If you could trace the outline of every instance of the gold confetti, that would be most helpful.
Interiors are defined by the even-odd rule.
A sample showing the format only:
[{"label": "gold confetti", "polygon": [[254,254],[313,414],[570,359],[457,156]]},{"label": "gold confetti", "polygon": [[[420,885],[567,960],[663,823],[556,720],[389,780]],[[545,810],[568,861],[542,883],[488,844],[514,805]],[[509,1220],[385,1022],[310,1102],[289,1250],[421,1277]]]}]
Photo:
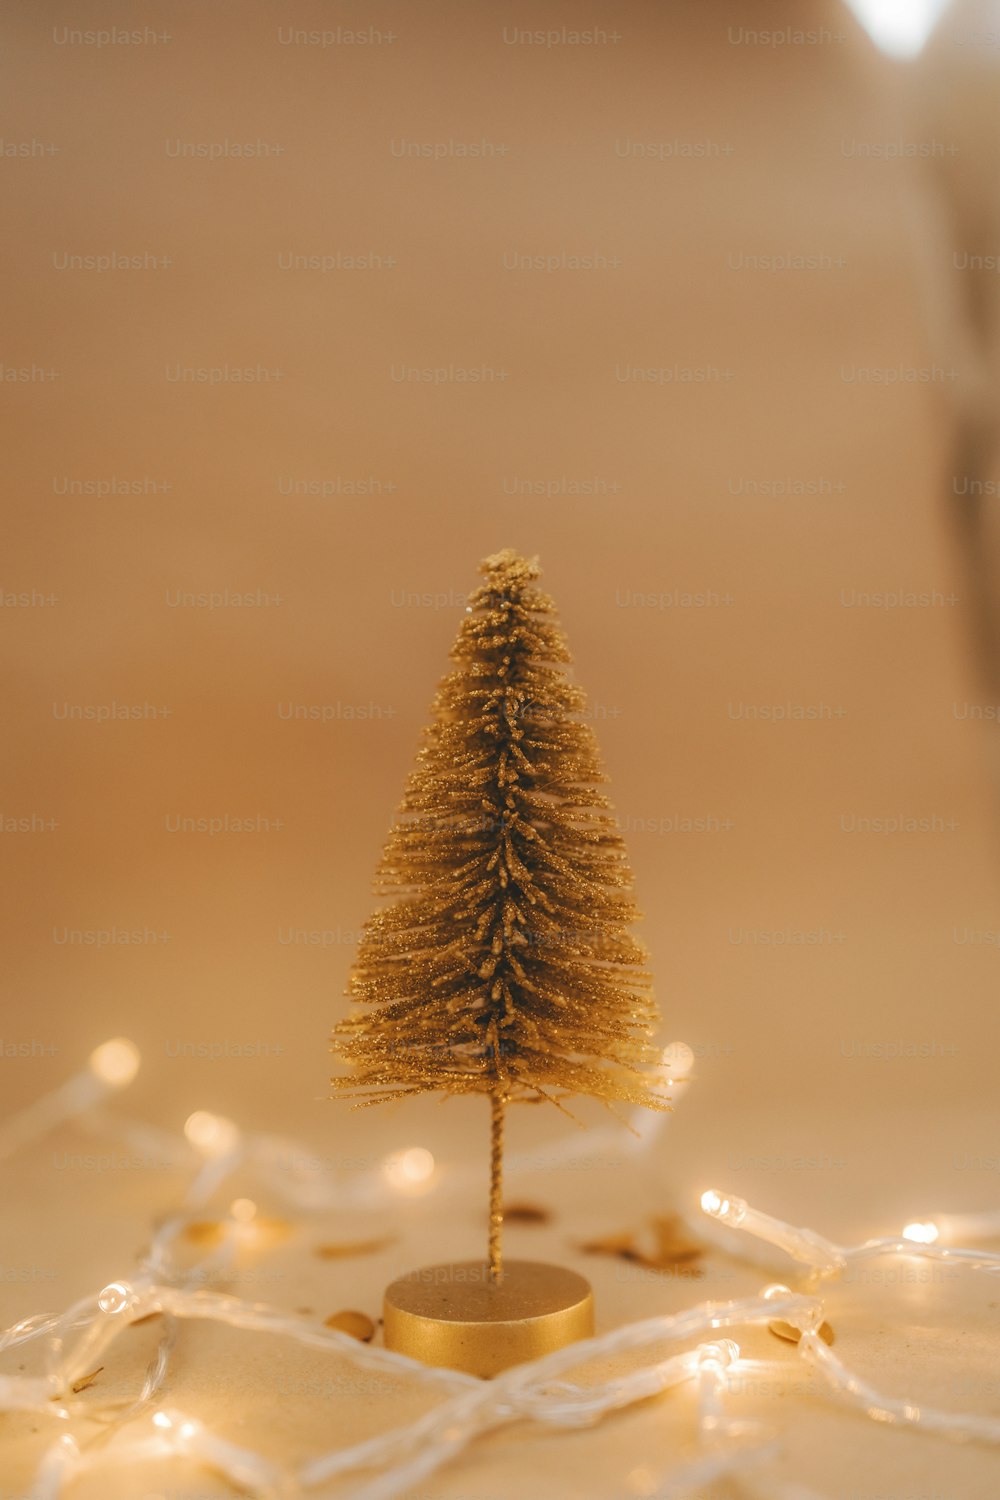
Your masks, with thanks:
[{"label": "gold confetti", "polygon": [[[292,1234],[292,1226],[284,1219],[258,1216],[239,1226],[240,1231],[245,1231],[250,1238],[242,1243],[263,1247],[286,1239]],[[185,1238],[193,1244],[207,1248],[219,1245],[235,1229],[232,1220],[195,1221],[186,1226],[183,1232]]]},{"label": "gold confetti", "polygon": [[630,1230],[600,1237],[581,1244],[579,1248],[585,1253],[618,1256],[628,1259],[635,1258],[634,1235]]},{"label": "gold confetti", "polygon": [[550,1211],[543,1207],[535,1204],[525,1202],[505,1203],[504,1212],[505,1220],[509,1223],[516,1223],[536,1225],[548,1223],[552,1217]]},{"label": "gold confetti", "polygon": [[[793,1325],[783,1320],[773,1320],[767,1325],[770,1332],[777,1337],[794,1344],[798,1344],[801,1339],[801,1331]],[[829,1322],[823,1322],[818,1329],[819,1336],[828,1345],[832,1345],[834,1341],[834,1332]]]},{"label": "gold confetti", "polygon": [[217,1221],[199,1221],[187,1225],[183,1232],[185,1238],[193,1243],[206,1246],[220,1243],[223,1232],[223,1226]]},{"label": "gold confetti", "polygon": [[370,1342],[375,1332],[375,1325],[371,1318],[362,1312],[351,1310],[345,1310],[331,1315],[325,1319],[325,1326],[339,1330],[363,1342]]},{"label": "gold confetti", "polygon": [[678,1268],[678,1274],[697,1279],[704,1273],[691,1263],[704,1255],[703,1246],[690,1237],[678,1215],[665,1215],[651,1218],[636,1230],[617,1231],[591,1240],[578,1247],[585,1253],[606,1255],[626,1260],[652,1270],[667,1271]]},{"label": "gold confetti", "polygon": [[699,1258],[704,1252],[704,1247],[690,1236],[679,1215],[655,1216],[650,1222],[651,1227],[656,1243],[654,1258],[659,1265],[670,1265]]},{"label": "gold confetti", "polygon": [[367,1240],[340,1242],[328,1242],[316,1247],[314,1253],[319,1257],[325,1259],[340,1259],[377,1253],[394,1242],[394,1237],[386,1236]]},{"label": "gold confetti", "polygon": [[70,1387],[73,1394],[78,1394],[89,1387],[95,1380],[98,1375],[103,1371],[104,1367],[102,1366],[96,1369],[76,1382]]}]

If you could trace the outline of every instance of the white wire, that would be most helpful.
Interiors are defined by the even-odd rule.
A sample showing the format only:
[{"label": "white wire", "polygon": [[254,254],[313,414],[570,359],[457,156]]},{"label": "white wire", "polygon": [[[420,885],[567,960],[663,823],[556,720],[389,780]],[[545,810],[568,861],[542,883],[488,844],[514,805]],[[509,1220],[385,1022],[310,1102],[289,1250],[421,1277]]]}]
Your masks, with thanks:
[{"label": "white wire", "polygon": [[[821,1380],[816,1391],[877,1421],[962,1441],[1000,1445],[1000,1418],[940,1410],[880,1392],[852,1372],[818,1335],[825,1305],[811,1283],[841,1274],[852,1264],[882,1255],[916,1257],[992,1274],[1000,1269],[1000,1254],[896,1237],[845,1247],[757,1210],[743,1200],[709,1191],[701,1200],[710,1223],[749,1235],[752,1243],[790,1257],[809,1270],[809,1295],[772,1287],[757,1297],[713,1302],[628,1324],[483,1381],[461,1372],[431,1367],[277,1308],[213,1291],[198,1283],[233,1259],[239,1240],[225,1225],[221,1243],[194,1266],[180,1267],[172,1251],[194,1216],[239,1166],[254,1170],[300,1207],[377,1203],[394,1196],[377,1169],[361,1191],[282,1169],[297,1147],[277,1137],[237,1134],[231,1150],[206,1158],[175,1138],[127,1121],[121,1133],[178,1166],[198,1164],[179,1210],[161,1224],[137,1273],[77,1302],[60,1315],[37,1314],[0,1333],[0,1352],[43,1340],[47,1362],[46,1376],[0,1375],[0,1410],[41,1413],[64,1429],[39,1465],[30,1500],[59,1500],[76,1477],[110,1463],[145,1464],[180,1454],[260,1500],[286,1500],[363,1470],[371,1472],[353,1500],[389,1500],[442,1467],[485,1432],[522,1420],[568,1430],[590,1425],[617,1410],[689,1383],[695,1392],[699,1454],[659,1479],[659,1497],[679,1496],[774,1456],[775,1440],[756,1424],[731,1418],[727,1399],[742,1369],[773,1368],[777,1379],[788,1375],[789,1363],[732,1360],[723,1331],[782,1318],[801,1331],[796,1357]],[[201,1319],[288,1339],[370,1371],[419,1383],[442,1399],[419,1419],[345,1448],[334,1449],[286,1470],[178,1411],[147,1411],[166,1380],[180,1319]],[[134,1398],[103,1403],[92,1391],[74,1396],[71,1387],[100,1359],[122,1329],[153,1312],[165,1316],[161,1336]],[[18,1116],[0,1135],[0,1145],[14,1149],[59,1120],[85,1109],[88,1128],[112,1131],[112,1116],[93,1107],[94,1088],[75,1079]],[[694,1346],[638,1364],[602,1383],[575,1384],[567,1374],[588,1361],[637,1353],[666,1343]],[[951,1239],[956,1225],[995,1231],[996,1215],[954,1215],[934,1222],[934,1235]],[[103,1424],[104,1432],[82,1451],[64,1425],[82,1413]],[[768,1500],[822,1500],[800,1486],[773,1483]]]}]

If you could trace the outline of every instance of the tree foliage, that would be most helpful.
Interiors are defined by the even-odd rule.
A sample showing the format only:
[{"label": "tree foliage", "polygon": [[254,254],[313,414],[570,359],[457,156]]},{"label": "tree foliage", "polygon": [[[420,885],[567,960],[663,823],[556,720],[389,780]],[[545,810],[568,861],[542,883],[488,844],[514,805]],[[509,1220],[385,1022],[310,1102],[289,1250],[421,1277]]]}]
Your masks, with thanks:
[{"label": "tree foliage", "polygon": [[642,1070],[660,1058],[649,1042],[656,1016],[645,950],[628,929],[638,916],[625,849],[608,799],[599,787],[606,781],[584,694],[567,676],[570,654],[551,599],[536,585],[539,566],[507,550],[486,559],[451,654],[454,666],[440,684],[403,801],[377,870],[376,891],[388,902],[365,923],[348,991],[354,1003],[334,1032],[334,1049],[352,1070],[332,1083],[365,1104],[427,1091],[492,1094],[503,1100],[561,1098],[575,1093],[666,1108],[666,1100],[651,1091]]}]

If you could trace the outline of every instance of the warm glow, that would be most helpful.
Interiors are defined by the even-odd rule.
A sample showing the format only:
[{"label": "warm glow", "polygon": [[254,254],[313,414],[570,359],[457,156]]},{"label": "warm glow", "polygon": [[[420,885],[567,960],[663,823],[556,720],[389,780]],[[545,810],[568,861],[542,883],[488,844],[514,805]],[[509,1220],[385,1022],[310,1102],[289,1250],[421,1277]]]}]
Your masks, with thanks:
[{"label": "warm glow", "polygon": [[435,1171],[435,1161],[431,1152],[424,1147],[412,1147],[387,1157],[382,1166],[382,1172],[392,1187],[402,1191],[412,1191],[421,1189],[428,1185]]},{"label": "warm glow", "polygon": [[190,1144],[207,1157],[219,1157],[234,1152],[240,1138],[238,1127],[228,1118],[205,1111],[195,1111],[187,1119],[184,1126],[184,1133]]},{"label": "warm glow", "polygon": [[932,1244],[937,1241],[940,1232],[937,1225],[931,1221],[918,1221],[907,1224],[902,1231],[903,1238],[911,1242],[919,1244]]},{"label": "warm glow", "polygon": [[237,1198],[230,1204],[229,1213],[232,1218],[241,1224],[247,1224],[256,1216],[257,1206],[253,1201],[247,1198]]},{"label": "warm glow", "polygon": [[914,57],[923,49],[945,5],[947,0],[848,0],[848,4],[879,48],[888,54],[899,57]]},{"label": "warm glow", "polygon": [[113,1314],[122,1311],[128,1303],[131,1295],[131,1291],[127,1284],[122,1282],[113,1282],[103,1288],[98,1297],[98,1304],[103,1312]]},{"label": "warm glow", "polygon": [[89,1065],[92,1071],[101,1082],[113,1088],[123,1088],[134,1080],[140,1065],[140,1052],[136,1045],[126,1038],[115,1038],[104,1043],[92,1051],[89,1058]]},{"label": "warm glow", "polygon": [[670,1075],[670,1082],[685,1080],[693,1069],[695,1059],[693,1049],[682,1041],[673,1041],[662,1051],[662,1065]]},{"label": "warm glow", "polygon": [[697,1364],[701,1370],[723,1370],[736,1361],[740,1356],[740,1347],[734,1340],[728,1339],[721,1340],[701,1346],[697,1352]]},{"label": "warm glow", "polygon": [[[750,1209],[745,1200],[738,1197],[725,1197],[712,1188],[702,1193],[700,1201],[703,1212],[734,1227],[742,1226]],[[758,1220],[763,1216],[757,1215]]]},{"label": "warm glow", "polygon": [[201,1430],[201,1424],[190,1418],[182,1417],[180,1413],[167,1411],[162,1409],[155,1412],[152,1418],[153,1424],[162,1431],[174,1434],[173,1440],[175,1447],[179,1441],[189,1440]]}]

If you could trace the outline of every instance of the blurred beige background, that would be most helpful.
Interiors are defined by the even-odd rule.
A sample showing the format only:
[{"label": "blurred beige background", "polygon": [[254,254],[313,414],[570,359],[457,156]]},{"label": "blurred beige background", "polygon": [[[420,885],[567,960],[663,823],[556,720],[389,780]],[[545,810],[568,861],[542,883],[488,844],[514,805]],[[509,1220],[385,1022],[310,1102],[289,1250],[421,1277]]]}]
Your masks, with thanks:
[{"label": "blurred beige background", "polygon": [[[833,4],[581,5],[234,3],[44,4],[9,7],[4,24],[4,408],[9,491],[3,573],[4,1108],[12,1111],[67,1075],[106,1036],[132,1036],[145,1059],[128,1109],[174,1128],[196,1107],[304,1138],[338,1161],[413,1139],[485,1163],[486,1124],[472,1102],[352,1114],[326,1102],[327,1051],[378,855],[481,556],[508,545],[541,557],[592,706],[645,915],[667,1040],[694,1048],[698,1072],[643,1191],[686,1203],[710,1180],[827,1232],[877,1233],[923,1211],[995,1204],[1000,868],[993,771],[998,698],[982,559],[995,521],[993,450],[991,283],[955,255],[997,253],[994,112],[996,52],[958,47],[948,18],[915,74],[879,55],[849,12]],[[19,1214],[26,1227],[44,1195],[72,1192],[41,1155]],[[751,27],[810,28],[818,40],[779,47],[751,41]],[[532,1111],[511,1128],[520,1146],[563,1128]],[[591,43],[525,41],[535,29],[596,28]],[[175,831],[180,820],[228,820],[227,832]],[[473,1213],[455,1231],[466,1254],[481,1229]],[[791,1153],[813,1153],[817,1170],[773,1166]],[[136,37],[100,45],[87,34],[118,26]],[[34,1303],[8,1287],[11,1317]]]}]

